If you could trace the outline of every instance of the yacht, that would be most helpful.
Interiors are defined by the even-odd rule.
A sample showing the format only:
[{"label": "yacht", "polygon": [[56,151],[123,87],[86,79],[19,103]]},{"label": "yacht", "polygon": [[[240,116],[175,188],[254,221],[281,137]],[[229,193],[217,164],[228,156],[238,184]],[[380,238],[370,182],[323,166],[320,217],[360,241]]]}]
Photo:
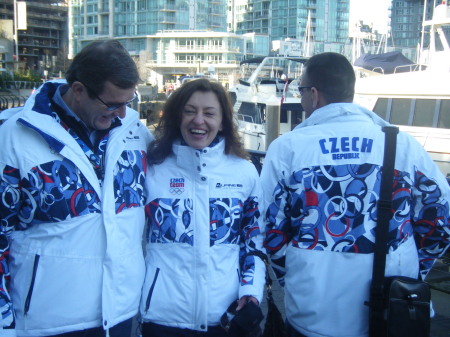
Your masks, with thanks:
[{"label": "yacht", "polygon": [[357,79],[354,102],[364,106],[378,114],[382,118],[398,126],[403,131],[410,133],[421,143],[446,176],[450,179],[450,51],[449,44],[445,36],[443,28],[450,27],[450,7],[446,4],[440,4],[435,8],[432,20],[423,22],[423,27],[430,35],[430,43],[429,48],[420,50],[421,62],[414,67],[410,67],[412,71],[406,72],[395,72],[391,74],[374,74],[370,76]]},{"label": "yacht", "polygon": [[314,45],[310,11],[308,11],[308,17],[305,29],[305,35],[301,44],[292,44],[284,46],[282,55],[255,58],[242,61],[241,66],[242,79],[239,80],[239,84],[229,89],[229,93],[234,105],[234,111],[238,119],[240,135],[246,149],[254,152],[259,150],[263,156],[271,140],[291,130],[306,118],[301,103],[300,94],[298,90],[299,80],[305,63],[313,53]]},{"label": "yacht", "polygon": [[239,131],[246,149],[252,150],[267,151],[267,121],[272,117],[267,115],[271,107],[280,107],[279,132],[276,136],[291,130],[304,119],[304,113],[300,101],[300,94],[298,90],[298,81],[304,64],[308,58],[302,57],[275,56],[251,59],[240,63],[244,74],[250,70],[250,75],[239,80],[237,85],[228,89],[234,107],[234,111],[238,119]]},{"label": "yacht", "polygon": [[[384,119],[398,126],[403,131],[410,133],[421,143],[450,182],[450,49],[444,33],[443,28],[450,25],[450,9],[446,3],[436,6],[432,19],[423,23],[424,29],[430,33],[430,46],[421,50],[421,63],[408,66],[408,73],[400,68],[390,75],[381,70],[373,71],[363,71],[364,78],[360,76],[361,72],[355,69],[357,76],[354,102],[372,110]],[[271,139],[291,130],[305,119],[298,89],[298,81],[307,57],[295,58],[279,56],[250,60],[242,66],[252,70],[251,74],[240,80],[238,85],[229,89],[239,124],[239,131],[246,149],[254,153],[266,151]],[[271,115],[271,107],[279,108],[280,114],[275,136],[268,134],[269,124],[275,122]]]}]

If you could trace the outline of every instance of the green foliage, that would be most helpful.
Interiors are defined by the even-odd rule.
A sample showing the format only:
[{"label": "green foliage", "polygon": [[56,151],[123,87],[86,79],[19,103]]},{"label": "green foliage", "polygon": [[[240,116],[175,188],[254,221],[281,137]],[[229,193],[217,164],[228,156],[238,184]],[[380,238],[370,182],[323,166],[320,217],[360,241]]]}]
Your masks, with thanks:
[{"label": "green foliage", "polygon": [[11,84],[15,82],[13,81],[32,82],[42,82],[41,80],[41,76],[35,72],[29,71],[31,70],[28,70],[24,71],[14,71],[13,75],[7,72],[1,72],[0,75],[0,88],[6,88],[11,87]]},{"label": "green foliage", "polygon": [[6,86],[6,82],[12,81],[13,80],[12,75],[7,72],[1,72],[0,75],[0,88],[5,88]]},{"label": "green foliage", "polygon": [[17,81],[27,81],[36,82],[41,80],[41,75],[29,70],[24,70],[26,71],[15,71],[14,74],[14,80]]}]

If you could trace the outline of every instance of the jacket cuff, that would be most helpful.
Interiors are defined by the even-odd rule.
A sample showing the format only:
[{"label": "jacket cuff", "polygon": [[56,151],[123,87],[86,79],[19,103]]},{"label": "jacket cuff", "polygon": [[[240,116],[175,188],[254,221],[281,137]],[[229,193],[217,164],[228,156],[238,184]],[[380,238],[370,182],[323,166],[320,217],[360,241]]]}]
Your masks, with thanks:
[{"label": "jacket cuff", "polygon": [[239,299],[244,296],[251,296],[257,299],[260,305],[262,303],[264,292],[264,285],[260,286],[250,285],[243,285],[245,286],[240,286],[239,291]]}]

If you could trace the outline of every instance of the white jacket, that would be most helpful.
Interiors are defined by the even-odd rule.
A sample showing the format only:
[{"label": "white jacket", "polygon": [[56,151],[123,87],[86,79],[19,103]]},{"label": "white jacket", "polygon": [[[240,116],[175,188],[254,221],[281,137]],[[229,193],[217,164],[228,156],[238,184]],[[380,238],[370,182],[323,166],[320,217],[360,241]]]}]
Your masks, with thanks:
[{"label": "white jacket", "polygon": [[260,233],[260,198],[262,192],[257,171],[251,163],[235,156],[224,154],[224,139],[217,144],[202,150],[196,150],[188,146],[177,144],[173,146],[174,155],[167,158],[163,163],[150,167],[147,176],[147,188],[149,192],[149,202],[145,209],[149,218],[147,238],[146,259],[147,269],[140,309],[143,320],[163,325],[205,331],[208,326],[218,325],[221,316],[232,302],[245,295],[251,295],[260,301],[262,300],[265,270],[264,264],[258,257],[252,256],[243,257],[249,250],[262,249],[262,237]]},{"label": "white jacket", "polygon": [[[35,336],[50,335],[102,326],[107,329],[137,314],[145,267],[141,244],[145,218],[144,211],[145,191],[146,149],[152,137],[147,128],[140,122],[136,111],[128,108],[121,125],[111,130],[105,154],[105,176],[101,186],[90,162],[76,141],[56,120],[51,114],[48,99],[59,84],[48,82],[26,102],[24,108],[9,119],[0,129],[2,148],[0,152],[0,217],[4,226],[0,235],[9,237],[10,247],[10,259],[8,265],[11,278],[10,291],[5,295],[11,297],[16,318],[16,331],[18,336]],[[5,315],[1,326],[6,327],[13,316]],[[8,273],[0,273],[0,279],[4,286]],[[4,329],[0,335],[13,334],[11,329]],[[3,245],[0,251],[3,255],[8,252]]]},{"label": "white jacket", "polygon": [[[351,103],[329,104],[317,110],[304,122],[291,132],[276,139],[271,145],[266,156],[261,176],[267,209],[265,246],[272,259],[274,269],[285,290],[286,318],[297,331],[307,336],[322,336],[345,337],[368,336],[368,307],[363,303],[369,300],[369,288],[372,272],[376,207],[380,186],[380,170],[383,161],[384,143],[383,125],[389,125],[372,112]],[[444,177],[422,147],[410,136],[401,132],[398,137],[393,194],[394,216],[390,223],[389,240],[389,252],[386,265],[386,275],[402,275],[412,277],[425,276],[438,256],[443,254],[448,245],[450,235],[449,220],[450,189]]]}]

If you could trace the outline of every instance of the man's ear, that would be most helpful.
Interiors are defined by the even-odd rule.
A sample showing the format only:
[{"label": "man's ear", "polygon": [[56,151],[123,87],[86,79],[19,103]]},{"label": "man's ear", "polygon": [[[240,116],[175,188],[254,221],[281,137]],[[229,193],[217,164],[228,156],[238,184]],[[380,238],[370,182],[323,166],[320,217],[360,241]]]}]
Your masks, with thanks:
[{"label": "man's ear", "polygon": [[318,90],[314,87],[311,88],[312,100],[312,106],[314,110],[317,109],[318,109],[328,104],[323,94]]},{"label": "man's ear", "polygon": [[315,110],[321,107],[319,105],[320,103],[320,96],[321,96],[318,90],[314,87],[311,88],[312,107]]},{"label": "man's ear", "polygon": [[77,81],[75,81],[74,83],[73,81],[71,88],[74,96],[76,100],[80,100],[82,96],[87,89],[86,88],[81,82]]}]

